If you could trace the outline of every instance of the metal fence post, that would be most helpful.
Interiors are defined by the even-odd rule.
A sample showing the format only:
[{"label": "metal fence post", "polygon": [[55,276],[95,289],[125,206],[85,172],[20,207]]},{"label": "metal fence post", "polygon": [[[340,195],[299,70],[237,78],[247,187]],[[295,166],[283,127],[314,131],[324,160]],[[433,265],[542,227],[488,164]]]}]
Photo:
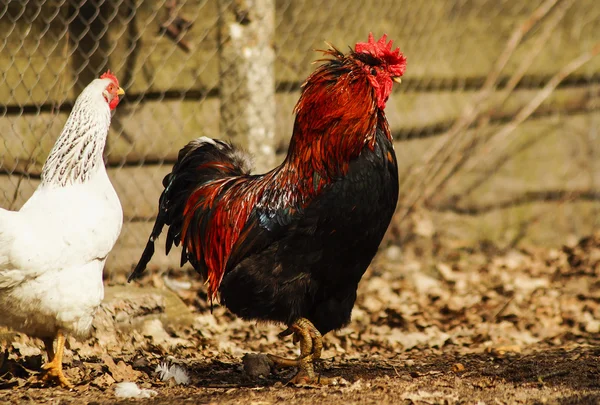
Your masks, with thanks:
[{"label": "metal fence post", "polygon": [[263,172],[272,168],[274,164],[275,148],[275,85],[274,68],[275,54],[273,46],[275,19],[275,0],[219,0],[220,17],[219,22],[219,48],[220,66],[219,70],[220,110],[220,132],[223,137],[229,138],[250,152],[255,158],[255,165],[257,172]]}]

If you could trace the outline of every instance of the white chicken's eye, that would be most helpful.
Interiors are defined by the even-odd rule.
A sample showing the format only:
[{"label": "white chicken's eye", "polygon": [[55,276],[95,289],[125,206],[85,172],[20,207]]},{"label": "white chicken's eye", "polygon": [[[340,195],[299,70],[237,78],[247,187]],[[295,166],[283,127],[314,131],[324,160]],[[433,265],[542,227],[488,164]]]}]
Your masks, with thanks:
[{"label": "white chicken's eye", "polygon": [[374,68],[372,68],[370,73],[372,74],[370,75],[377,76],[377,70]]}]

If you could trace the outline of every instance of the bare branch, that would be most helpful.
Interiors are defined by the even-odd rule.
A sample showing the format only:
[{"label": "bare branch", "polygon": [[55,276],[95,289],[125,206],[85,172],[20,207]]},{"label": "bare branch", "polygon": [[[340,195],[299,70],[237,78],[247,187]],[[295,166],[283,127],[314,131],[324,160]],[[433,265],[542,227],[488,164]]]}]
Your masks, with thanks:
[{"label": "bare branch", "polygon": [[473,216],[484,214],[489,212],[537,202],[555,202],[564,203],[577,200],[584,201],[600,201],[600,191],[594,190],[546,190],[544,191],[530,191],[509,199],[502,201],[484,204],[463,205],[459,205],[455,203],[447,203],[428,207],[429,209],[442,212],[452,212],[457,214]]},{"label": "bare branch", "polygon": [[498,156],[494,162],[486,169],[460,194],[460,198],[464,198],[472,193],[488,180],[516,155],[532,147],[542,140],[546,138],[547,135],[551,133],[549,130],[538,134],[516,148],[513,148]]},{"label": "bare branch", "polygon": [[[523,38],[551,9],[558,0],[547,0],[535,10],[529,18],[514,31],[483,86],[473,102],[464,109],[462,114],[448,131],[442,140],[433,147],[430,153],[426,155],[423,161],[424,172],[412,173],[411,177],[404,184],[405,196],[405,211],[399,216],[402,221],[417,203],[427,197],[434,188],[431,183],[446,164],[448,160],[464,143],[464,139],[455,137],[470,126],[484,107],[484,102],[490,97],[502,70]],[[463,138],[468,136],[464,133]],[[471,141],[467,137],[467,142]]]},{"label": "bare branch", "polygon": [[451,178],[460,170],[473,154],[473,152],[477,146],[485,142],[488,138],[480,136],[484,127],[488,125],[494,110],[500,109],[505,103],[532,64],[535,58],[539,54],[546,44],[558,24],[563,18],[566,12],[573,4],[574,0],[563,0],[556,9],[556,12],[548,19],[540,36],[523,59],[517,69],[513,74],[504,89],[500,93],[500,98],[495,100],[495,105],[488,108],[486,112],[478,120],[476,132],[470,138],[470,140],[460,153],[455,154],[454,163],[446,165],[446,170],[440,171],[439,180],[433,182],[435,188],[430,191],[429,196],[434,190],[440,192]]},{"label": "bare branch", "polygon": [[[600,41],[589,51],[581,55],[562,68],[537,94],[526,106],[522,108],[512,121],[490,138],[486,147],[490,150],[496,148],[500,148],[500,144],[505,143],[508,136],[536,110],[552,93],[560,82],[571,73],[579,68],[599,54],[600,54]],[[464,169],[471,170],[483,160],[489,158],[488,154],[481,153],[468,162]]]}]

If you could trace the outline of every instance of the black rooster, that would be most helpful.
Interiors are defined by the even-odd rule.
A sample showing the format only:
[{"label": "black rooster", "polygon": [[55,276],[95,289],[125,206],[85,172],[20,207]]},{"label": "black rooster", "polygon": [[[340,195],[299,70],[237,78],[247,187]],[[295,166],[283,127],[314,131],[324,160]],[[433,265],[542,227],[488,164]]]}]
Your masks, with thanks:
[{"label": "black rooster", "polygon": [[188,261],[207,279],[211,299],[219,294],[222,304],[241,318],[282,322],[289,326],[282,335],[294,334],[300,342],[301,354],[295,361],[271,356],[276,363],[301,368],[292,382],[316,382],[313,362],[320,358],[323,334],[346,325],[350,320],[359,281],[376,253],[396,207],[398,196],[398,169],[392,139],[384,111],[393,83],[405,73],[406,59],[384,36],[377,42],[370,34],[368,42],[356,44],[355,49],[345,55],[333,47],[323,52],[329,57],[304,83],[301,97],[295,109],[295,125],[286,159],[280,166],[263,175],[251,175],[244,154],[228,143],[207,138],[196,139],[182,149],[171,173],[164,178],[156,223],[140,261],[130,278],[141,275],[154,252],[154,242],[166,224],[168,228],[166,246],[167,254],[174,243],[183,247],[181,265]]}]

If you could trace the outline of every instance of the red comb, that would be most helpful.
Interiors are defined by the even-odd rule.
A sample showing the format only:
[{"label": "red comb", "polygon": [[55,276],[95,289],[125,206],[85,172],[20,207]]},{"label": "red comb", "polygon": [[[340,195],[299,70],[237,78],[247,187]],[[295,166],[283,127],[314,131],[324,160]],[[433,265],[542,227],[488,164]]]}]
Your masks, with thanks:
[{"label": "red comb", "polygon": [[392,51],[393,41],[386,42],[388,37],[385,33],[376,43],[372,33],[369,33],[368,42],[364,43],[360,42],[355,45],[355,52],[360,53],[366,53],[387,63],[390,73],[396,76],[402,76],[406,69],[406,59],[402,53],[401,54],[399,47]]},{"label": "red comb", "polygon": [[117,87],[119,87],[119,83],[118,80],[114,74],[109,70],[108,70],[100,76],[100,79],[104,79],[106,78],[110,79],[114,82]]}]

